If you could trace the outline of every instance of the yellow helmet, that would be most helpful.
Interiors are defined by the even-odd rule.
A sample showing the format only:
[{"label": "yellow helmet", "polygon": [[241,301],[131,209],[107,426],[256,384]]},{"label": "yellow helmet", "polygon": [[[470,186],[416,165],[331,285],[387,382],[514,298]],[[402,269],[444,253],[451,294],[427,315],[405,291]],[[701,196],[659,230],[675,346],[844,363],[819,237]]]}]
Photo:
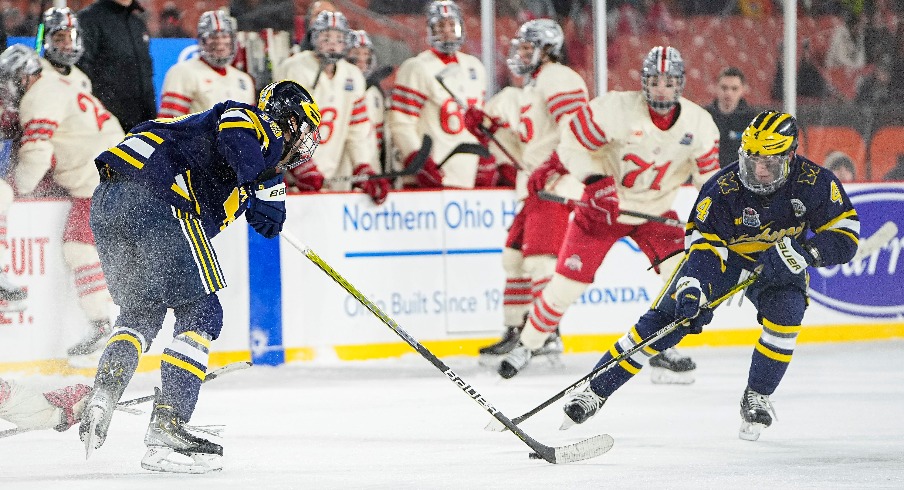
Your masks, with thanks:
[{"label": "yellow helmet", "polygon": [[739,177],[745,187],[755,193],[763,195],[772,194],[785,183],[790,172],[790,160],[798,145],[798,130],[796,119],[790,114],[774,111],[764,111],[755,117],[742,134],[741,143],[739,150]]}]

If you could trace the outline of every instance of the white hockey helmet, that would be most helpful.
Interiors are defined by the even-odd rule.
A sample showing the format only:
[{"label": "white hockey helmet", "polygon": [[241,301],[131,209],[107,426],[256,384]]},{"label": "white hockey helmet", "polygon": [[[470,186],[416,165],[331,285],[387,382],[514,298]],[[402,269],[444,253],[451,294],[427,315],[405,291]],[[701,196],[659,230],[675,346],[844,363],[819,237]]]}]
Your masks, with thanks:
[{"label": "white hockey helmet", "polygon": [[[643,94],[647,102],[652,109],[665,110],[670,109],[677,104],[682,94],[685,83],[685,65],[680,53],[677,49],[670,46],[656,46],[650,50],[643,61],[641,78]],[[665,101],[654,100],[649,89],[650,78],[665,76],[670,84],[675,88],[673,100]]]},{"label": "white hockey helmet", "polygon": [[[516,76],[528,75],[534,72],[540,65],[544,54],[548,54],[553,59],[558,60],[561,55],[561,51],[564,41],[564,34],[559,24],[550,19],[536,19],[523,23],[516,35],[511,41],[509,56],[507,60],[507,64],[511,72]],[[525,59],[519,47],[527,42],[533,45],[533,49],[530,59]]]},{"label": "white hockey helmet", "polygon": [[[206,11],[199,17],[197,29],[197,37],[200,50],[200,56],[210,65],[216,67],[224,67],[230,64],[236,56],[238,46],[237,41],[237,21],[222,10]],[[228,34],[230,38],[230,48],[228,52],[221,52],[220,46],[214,46],[211,36],[218,33]]]},{"label": "white hockey helmet", "polygon": [[37,53],[32,49],[22,44],[13,44],[0,54],[0,97],[6,105],[17,106],[26,88],[26,77],[42,73],[42,67]]},{"label": "white hockey helmet", "polygon": [[[462,11],[459,6],[452,1],[448,0],[436,0],[429,4],[427,10],[427,38],[428,44],[438,51],[447,54],[453,54],[459,50],[464,42],[464,23]],[[443,34],[436,31],[436,24],[445,19],[453,19],[454,25],[455,39],[451,40],[444,40]]]},{"label": "white hockey helmet", "polygon": [[[350,30],[348,22],[344,14],[340,12],[326,11],[321,11],[312,22],[310,26],[311,36],[311,40],[315,53],[322,62],[328,64],[334,64],[339,60],[344,58],[350,44]],[[341,50],[337,52],[327,51],[321,47],[322,41],[320,38],[320,34],[327,31],[337,31],[341,34],[343,46]]]},{"label": "white hockey helmet", "polygon": [[[365,77],[371,74],[376,66],[376,56],[374,52],[372,40],[366,31],[362,30],[352,30],[350,33],[350,41],[347,53],[347,60],[353,64],[358,65],[358,56],[367,56],[365,68],[362,71]],[[366,55],[363,50],[367,51]]]},{"label": "white hockey helmet", "polygon": [[[68,7],[61,8],[50,8],[44,12],[42,20],[44,27],[43,45],[45,58],[57,65],[72,66],[80,59],[84,52],[83,41],[79,31],[78,21],[74,12]],[[58,38],[57,44],[53,40],[54,36]]]}]

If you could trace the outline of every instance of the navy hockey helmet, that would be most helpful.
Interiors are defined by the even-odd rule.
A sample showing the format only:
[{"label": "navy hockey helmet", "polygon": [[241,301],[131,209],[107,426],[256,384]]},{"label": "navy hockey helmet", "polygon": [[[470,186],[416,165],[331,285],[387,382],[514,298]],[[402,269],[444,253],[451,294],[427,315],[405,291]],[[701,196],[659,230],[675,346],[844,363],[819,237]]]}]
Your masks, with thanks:
[{"label": "navy hockey helmet", "polygon": [[772,194],[786,182],[790,172],[790,162],[798,144],[798,126],[795,118],[788,113],[766,110],[756,116],[742,134],[739,150],[739,177],[744,187],[757,194],[764,195]]},{"label": "navy hockey helmet", "polygon": [[290,169],[310,160],[320,141],[318,128],[321,120],[321,116],[318,106],[309,92],[299,84],[289,79],[268,84],[261,92],[258,104],[258,108],[268,114],[279,126],[284,135],[285,143],[278,167],[283,170]]},{"label": "navy hockey helmet", "polygon": [[[650,50],[643,61],[641,78],[643,95],[651,108],[659,110],[669,110],[677,104],[682,94],[685,83],[685,65],[679,50],[670,46],[656,46]],[[655,100],[650,91],[650,83],[654,77],[665,77],[668,85],[674,87],[674,97],[670,100],[665,101]]]},{"label": "navy hockey helmet", "polygon": [[22,44],[14,44],[0,54],[0,97],[6,105],[17,106],[26,89],[26,77],[41,74],[42,68],[38,55],[34,50]]},{"label": "navy hockey helmet", "polygon": [[[564,34],[559,24],[550,19],[535,19],[524,23],[519,29],[516,36],[512,39],[507,64],[511,72],[517,76],[531,75],[540,65],[545,53],[555,60],[560,59],[564,38]],[[533,46],[532,52],[528,55],[525,50],[519,49],[529,43]]]},{"label": "navy hockey helmet", "polygon": [[[341,59],[343,59],[350,43],[350,29],[346,16],[340,12],[326,11],[321,11],[312,22],[310,27],[311,35],[311,40],[315,53],[322,62],[328,64],[334,64]],[[336,31],[340,33],[341,39],[341,48],[337,51],[328,50],[326,46],[323,45],[325,41],[321,36],[321,34],[328,31]]]},{"label": "navy hockey helmet", "polygon": [[[199,17],[197,29],[197,37],[201,57],[212,66],[221,68],[230,64],[235,57],[238,49],[237,36],[237,21],[222,10],[206,11]],[[225,34],[229,36],[229,40],[214,38],[215,34]],[[223,45],[224,40],[229,44]]]},{"label": "navy hockey helmet", "polygon": [[79,32],[78,21],[74,12],[68,7],[61,8],[50,8],[43,13],[42,21],[45,27],[43,41],[44,57],[56,65],[67,66],[72,66],[80,59],[84,52],[83,40]]},{"label": "navy hockey helmet", "polygon": [[[464,23],[462,11],[459,6],[452,1],[448,0],[438,0],[430,3],[427,8],[427,38],[428,44],[438,51],[447,54],[453,54],[459,50],[464,42]],[[446,39],[442,31],[438,29],[438,24],[446,19],[452,19],[454,39]]]}]

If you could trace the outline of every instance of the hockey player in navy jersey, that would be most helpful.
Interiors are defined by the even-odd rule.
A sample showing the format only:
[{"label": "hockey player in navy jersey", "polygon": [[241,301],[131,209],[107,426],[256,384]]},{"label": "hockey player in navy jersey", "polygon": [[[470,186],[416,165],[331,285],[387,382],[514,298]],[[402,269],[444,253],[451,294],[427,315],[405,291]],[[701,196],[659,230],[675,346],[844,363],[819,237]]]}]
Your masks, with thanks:
[{"label": "hockey player in navy jersey", "polygon": [[[121,309],[112,335],[100,359],[94,386],[80,425],[80,434],[88,455],[105,441],[115,405],[131,379],[142,353],[146,352],[162,325],[167,309],[173,309],[176,320],[173,340],[163,352],[161,367],[162,388],[157,397],[145,439],[148,449],[141,466],[149,470],[200,473],[221,468],[222,447],[187,431],[184,425],[191,417],[206,370],[211,341],[219,336],[224,316],[216,292],[227,285],[209,240],[244,213],[247,222],[265,238],[278,236],[286,217],[283,171],[310,160],[319,140],[320,111],[307,90],[293,81],[280,81],[263,88],[257,107],[232,101],[219,103],[209,110],[172,119],[160,119],[139,124],[118,144],[95,159],[102,179],[92,198],[91,225],[112,296]],[[168,457],[174,452],[191,457],[193,463],[181,463]]]},{"label": "hockey player in navy jersey", "polygon": [[[807,267],[825,267],[849,262],[857,251],[860,227],[858,216],[838,179],[831,172],[795,153],[799,134],[795,118],[789,114],[769,111],[761,112],[743,132],[738,161],[723,168],[703,186],[687,221],[685,258],[648,312],[599,360],[598,367],[636,345],[678,318],[691,320],[649,346],[657,352],[675,345],[687,334],[698,333],[712,320],[713,311],[700,306],[724,294],[755,272],[759,275],[745,293],[757,310],[762,333],[754,348],[747,383],[740,401],[742,423],[739,435],[744,440],[757,440],[762,429],[771,425],[774,412],[769,397],[776,390],[791,360],[807,303]],[[589,420],[615,391],[639,372],[649,355],[643,349],[593,379],[588,389],[572,396],[563,407],[566,415],[563,428]]]}]

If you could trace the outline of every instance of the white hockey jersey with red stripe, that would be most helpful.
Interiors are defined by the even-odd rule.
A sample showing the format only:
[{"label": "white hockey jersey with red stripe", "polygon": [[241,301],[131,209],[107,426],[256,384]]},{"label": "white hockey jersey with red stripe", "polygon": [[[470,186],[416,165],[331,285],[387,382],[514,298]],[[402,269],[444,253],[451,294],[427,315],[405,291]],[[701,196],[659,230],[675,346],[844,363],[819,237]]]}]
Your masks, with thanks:
[{"label": "white hockey jersey with red stripe", "polygon": [[68,191],[73,198],[90,198],[99,181],[94,159],[97,155],[120,142],[124,136],[118,120],[92,95],[60,76],[55,72],[45,72],[27,91],[21,99],[19,108],[20,122],[23,132],[15,173],[16,185],[19,193],[26,194],[32,192],[43,177],[52,167],[54,181]]},{"label": "white hockey jersey with red stripe", "polygon": [[[298,82],[310,92],[317,104],[321,114],[321,121],[319,129],[321,140],[314,157],[314,162],[325,178],[350,175],[357,164],[366,163],[374,167],[376,152],[376,136],[372,129],[365,102],[366,82],[360,69],[345,60],[338,60],[335,73],[332,77],[320,71],[320,62],[313,51],[303,51],[285,60],[276,72],[276,79],[289,79]],[[347,183],[326,184],[323,188],[334,190],[346,190],[350,188]]]},{"label": "white hockey jersey with red stripe", "polygon": [[216,103],[230,100],[256,105],[256,93],[253,80],[248,74],[228,65],[222,74],[198,57],[176,63],[167,71],[162,88],[161,103],[157,117],[175,117],[211,109]]},{"label": "white hockey jersey with red stripe", "polygon": [[[680,98],[680,113],[671,128],[661,131],[652,121],[645,98],[640,91],[612,92],[595,98],[575,115],[563,129],[561,140],[557,150],[564,165],[581,181],[589,174],[614,175],[617,184],[620,208],[653,215],[660,215],[671,209],[678,188],[691,177],[697,189],[719,168],[718,152],[719,132],[709,113],[698,105],[684,98]],[[644,221],[622,215],[618,221],[627,224],[638,224]]]},{"label": "white hockey jersey with red stripe", "polygon": [[74,65],[71,66],[69,74],[64,75],[57,71],[55,67],[45,58],[41,57],[40,60],[42,67],[42,73],[54,73],[70,81],[75,86],[88,93],[93,93],[92,84],[90,80],[84,72]]},{"label": "white hockey jersey with red stripe", "polygon": [[[420,148],[424,134],[429,134],[433,141],[431,156],[438,164],[460,143],[474,143],[478,140],[464,128],[463,113],[466,108],[459,107],[452,96],[440,85],[435,76],[441,73],[446,85],[458,99],[467,104],[482,108],[484,104],[486,85],[485,69],[478,58],[459,52],[445,62],[433,50],[426,50],[402,63],[396,75],[396,85],[391,98],[390,109],[387,115],[387,124],[394,148],[402,160]],[[477,168],[478,156],[468,154],[460,154],[451,158],[442,168],[445,174],[443,185],[452,187],[473,188]]]}]

